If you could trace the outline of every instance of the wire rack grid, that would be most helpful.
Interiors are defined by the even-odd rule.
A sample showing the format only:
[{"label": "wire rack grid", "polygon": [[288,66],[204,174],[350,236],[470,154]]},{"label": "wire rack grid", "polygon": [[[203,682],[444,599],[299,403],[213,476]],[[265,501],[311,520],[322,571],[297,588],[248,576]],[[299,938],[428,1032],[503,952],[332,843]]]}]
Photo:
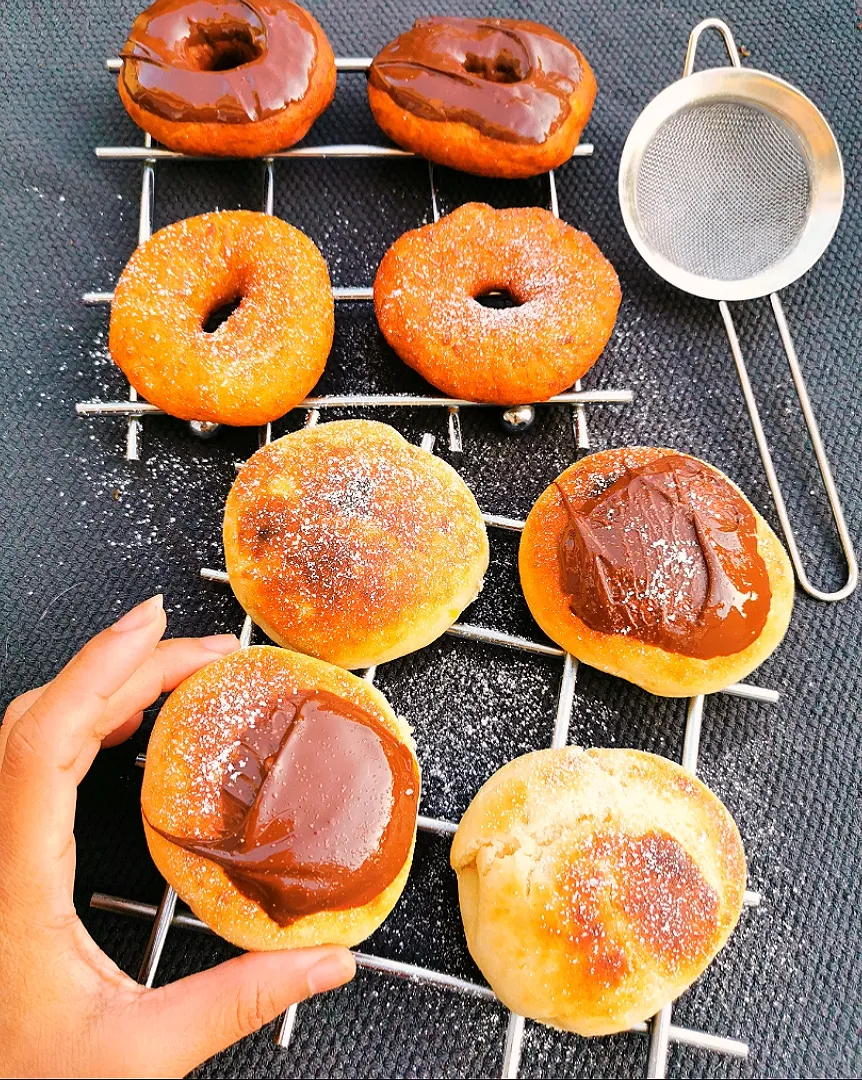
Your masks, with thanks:
[{"label": "wire rack grid", "polygon": [[[170,928],[179,927],[210,933],[209,929],[192,915],[177,910],[177,894],[167,885],[158,906],[100,893],[92,894],[91,907],[154,922],[139,972],[139,982],[153,986]],[[498,646],[528,654],[560,658],[562,666],[556,713],[550,744],[552,748],[567,746],[575,699],[578,664],[575,658],[554,646],[480,626],[456,623],[446,632],[456,638]],[[672,1005],[668,1004],[650,1021],[636,1024],[630,1031],[650,1037],[646,1077],[665,1077],[671,1045],[676,1043],[741,1059],[748,1056],[748,1045],[739,1040],[672,1024]],[[376,406],[444,407],[448,412],[449,447],[456,452],[463,450],[458,409],[476,404],[447,398],[350,394],[308,399],[298,407],[306,409],[305,426],[318,424],[322,409]],[[353,952],[359,967],[439,987],[493,1002],[496,997],[488,986],[432,969],[361,952]],[[138,241],[144,243],[152,234],[156,161],[181,159],[185,156],[154,147],[148,134],[142,147],[97,148],[99,158],[143,160]],[[413,157],[402,151],[386,147],[337,145],[295,149],[263,158],[263,210],[272,214],[274,201],[274,159],[294,157],[339,158],[383,156]],[[82,402],[76,407],[80,415],[121,415],[127,418],[126,458],[138,460],[142,417],[160,410],[140,400],[131,386],[127,402]],[[631,391],[584,392],[577,383],[575,391],[552,398],[549,403],[570,404],[578,449],[590,449],[586,404],[631,401]],[[682,760],[683,767],[696,772],[705,698],[699,695],[688,701]],[[519,1076],[525,1024],[523,1017],[510,1012],[502,1055],[501,1078]],[[745,683],[731,686],[722,693],[764,703],[776,703],[778,692]],[[440,837],[452,837],[457,827],[455,823],[419,814],[418,829]],[[277,1029],[276,1044],[288,1048],[298,1009],[293,1005],[284,1015]],[[487,526],[519,533],[523,526],[522,520],[483,513]],[[370,63],[368,58],[337,59],[338,72],[364,72]],[[337,300],[370,300],[372,291],[367,288],[335,289]],[[242,647],[251,646],[255,626],[247,615],[239,634]],[[433,220],[439,220],[439,208],[432,164],[428,163]],[[202,567],[200,576],[215,583],[228,583],[226,572]],[[554,172],[548,174],[551,212],[559,216]],[[84,303],[110,303],[112,293],[85,293]],[[259,445],[271,442],[272,424],[259,428]],[[759,892],[745,891],[746,908],[760,904]],[[436,436],[426,432],[420,445],[433,452]],[[582,143],[577,156],[589,156],[594,148]],[[107,69],[116,72],[120,61],[108,60]],[[373,682],[376,669],[365,670],[364,678]],[[200,425],[196,433],[205,436],[211,432]],[[137,764],[143,766],[146,755],[139,755]]]},{"label": "wire rack grid", "polygon": [[[488,407],[481,403],[447,397],[406,395],[326,395],[307,399],[297,407],[309,409],[356,407],[442,407],[447,410],[449,446],[454,453],[463,449],[459,411],[463,407]],[[140,160],[144,162],[139,230],[139,244],[151,236],[156,161],[206,160],[152,146],[151,136],[146,134],[143,147],[96,147],[96,157],[109,160]],[[415,154],[388,146],[343,144],[339,145],[299,147],[264,157],[264,212],[273,213],[274,177],[273,163],[277,159],[341,159],[374,158],[415,159]],[[162,414],[156,406],[140,400],[134,388],[130,388],[127,401],[90,401],[77,403],[78,415],[119,415],[127,417],[126,457],[131,461],[139,459],[142,421],[145,416]],[[633,397],[630,390],[583,391],[579,380],[572,391],[555,396],[540,404],[569,404],[575,407],[575,427],[579,448],[587,448],[582,407],[595,403],[630,403]],[[371,301],[374,297],[371,286],[349,286],[333,288],[335,300],[341,302]],[[372,61],[369,57],[336,58],[337,72],[366,72]],[[428,162],[433,221],[440,219],[433,164]],[[114,294],[105,290],[84,293],[85,304],[109,304]],[[215,432],[217,425],[191,421],[190,426],[196,434],[207,438]],[[511,411],[515,423],[530,422],[533,406],[526,405]],[[554,175],[551,171],[548,175],[550,208],[558,217],[558,204]],[[575,148],[575,157],[587,157],[593,154],[593,144],[584,143]],[[105,66],[109,72],[119,71],[121,61],[109,58]]]}]

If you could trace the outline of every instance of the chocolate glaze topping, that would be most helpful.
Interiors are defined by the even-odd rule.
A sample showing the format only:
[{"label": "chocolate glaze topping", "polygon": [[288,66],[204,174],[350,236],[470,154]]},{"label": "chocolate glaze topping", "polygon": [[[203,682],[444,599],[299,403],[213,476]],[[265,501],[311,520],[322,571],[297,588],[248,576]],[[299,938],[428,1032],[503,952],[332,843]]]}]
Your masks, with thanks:
[{"label": "chocolate glaze topping", "polygon": [[388,94],[397,105],[425,120],[465,122],[487,135],[508,142],[541,144],[563,124],[571,111],[569,98],[582,78],[582,56],[570,42],[549,28],[532,22],[498,18],[485,19],[432,17],[415,21],[413,28],[386,46],[373,61],[369,73],[370,84]]},{"label": "chocolate glaze topping", "polygon": [[137,17],[121,55],[123,63],[120,77],[131,99],[148,112],[169,120],[196,123],[247,123],[263,120],[283,110],[287,105],[300,101],[308,91],[317,54],[316,36],[306,11],[287,0],[159,0]]},{"label": "chocolate glaze topping", "polygon": [[743,497],[722,477],[697,460],[672,453],[645,465],[627,469],[590,498],[569,498],[557,484],[568,517],[558,548],[561,586],[570,599],[570,610],[590,628],[603,633],[626,635],[673,652],[701,659],[740,652],[759,636],[770,612],[771,594],[767,569],[758,551],[755,516]]},{"label": "chocolate glaze topping", "polygon": [[312,691],[282,700],[265,722],[246,729],[225,770],[221,792],[225,833],[215,839],[190,839],[169,834],[149,824],[170,842],[219,864],[242,893],[259,904],[273,920],[285,926],[302,916],[325,910],[354,908],[369,902],[394,880],[407,858],[414,835],[419,795],[418,771],[412,753],[382,722],[346,700],[324,691]]}]

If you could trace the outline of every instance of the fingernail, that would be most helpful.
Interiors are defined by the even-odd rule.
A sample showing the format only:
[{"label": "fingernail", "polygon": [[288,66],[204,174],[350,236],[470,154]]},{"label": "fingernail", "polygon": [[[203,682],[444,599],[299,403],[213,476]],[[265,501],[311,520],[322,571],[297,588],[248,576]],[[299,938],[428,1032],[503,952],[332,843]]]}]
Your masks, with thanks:
[{"label": "fingernail", "polygon": [[138,630],[146,626],[153,620],[157,613],[163,610],[163,594],[157,594],[133,608],[110,627],[115,632],[121,633]]},{"label": "fingernail", "polygon": [[228,633],[203,637],[199,639],[200,645],[206,649],[219,654],[228,654],[238,649],[240,645],[238,638],[233,634]]},{"label": "fingernail", "polygon": [[307,983],[310,994],[318,994],[343,985],[352,979],[356,970],[356,965],[352,956],[346,949],[329,955],[317,963],[307,972]]}]

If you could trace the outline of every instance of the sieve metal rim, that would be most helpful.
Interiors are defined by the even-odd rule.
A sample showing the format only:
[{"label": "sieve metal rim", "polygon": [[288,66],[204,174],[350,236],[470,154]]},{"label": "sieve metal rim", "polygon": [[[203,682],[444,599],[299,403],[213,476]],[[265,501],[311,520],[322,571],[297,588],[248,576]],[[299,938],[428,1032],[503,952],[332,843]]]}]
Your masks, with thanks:
[{"label": "sieve metal rim", "polygon": [[[631,241],[645,262],[661,277],[683,291],[707,299],[733,301],[756,299],[784,288],[808,271],[820,258],[833,237],[841,216],[844,194],[844,170],[840,149],[830,126],[815,104],[795,86],[769,73],[749,68],[717,67],[690,74],[666,87],[645,107],[630,130],[621,155],[618,179],[618,192],[623,221]],[[788,125],[800,142],[809,167],[811,202],[808,217],[799,239],[786,257],[747,279],[725,280],[694,274],[657,252],[641,232],[636,199],[637,178],[643,156],[654,135],[666,121],[692,108],[707,103],[740,104],[756,108]]]}]

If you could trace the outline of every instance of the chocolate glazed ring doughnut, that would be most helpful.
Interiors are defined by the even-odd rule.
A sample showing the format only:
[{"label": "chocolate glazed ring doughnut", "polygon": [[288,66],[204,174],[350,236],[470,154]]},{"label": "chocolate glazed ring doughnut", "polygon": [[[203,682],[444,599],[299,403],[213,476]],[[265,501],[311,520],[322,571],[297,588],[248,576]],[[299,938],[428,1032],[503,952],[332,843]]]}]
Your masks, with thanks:
[{"label": "chocolate glazed ring doughnut", "polygon": [[[571,387],[597,360],[612,333],[622,295],[616,272],[591,239],[541,208],[494,209],[484,204],[470,202],[437,222],[404,234],[386,252],[373,283],[375,311],[382,333],[399,356],[432,384],[451,396],[505,406],[544,400]],[[476,298],[497,289],[507,291],[519,307],[485,308]]]},{"label": "chocolate glazed ring doughnut", "polygon": [[434,17],[417,20],[412,29],[391,42],[375,57],[369,72],[368,97],[376,122],[396,143],[435,162],[475,174],[508,178],[532,176],[557,167],[572,156],[595,101],[596,81],[588,62],[575,46],[553,30],[539,23],[499,18],[486,19]]},{"label": "chocolate glazed ring doughnut", "polygon": [[377,689],[349,673],[311,658],[263,645],[239,651],[198,671],[171,694],[158,716],[148,746],[141,801],[147,843],[158,869],[195,914],[217,933],[243,949],[264,950],[327,944],[355,945],[374,931],[390,912],[404,888],[411,863],[416,830],[420,777],[410,730]]},{"label": "chocolate glazed ring doughnut", "polygon": [[249,157],[266,155],[297,143],[332,101],[337,83],[333,52],[321,27],[309,12],[288,0],[159,0],[137,17],[121,54],[122,66],[118,81],[119,96],[132,119],[162,144],[174,150],[190,154]]},{"label": "chocolate glazed ring doughnut", "polygon": [[792,612],[794,580],[789,559],[777,537],[741,492],[722,472],[696,458],[668,449],[637,447],[610,450],[588,456],[570,467],[541,495],[527,518],[519,550],[519,570],[525,598],[538,625],[565,650],[588,665],[629,680],[652,693],[665,696],[690,696],[718,691],[744,678],[773,652],[785,634]]}]

